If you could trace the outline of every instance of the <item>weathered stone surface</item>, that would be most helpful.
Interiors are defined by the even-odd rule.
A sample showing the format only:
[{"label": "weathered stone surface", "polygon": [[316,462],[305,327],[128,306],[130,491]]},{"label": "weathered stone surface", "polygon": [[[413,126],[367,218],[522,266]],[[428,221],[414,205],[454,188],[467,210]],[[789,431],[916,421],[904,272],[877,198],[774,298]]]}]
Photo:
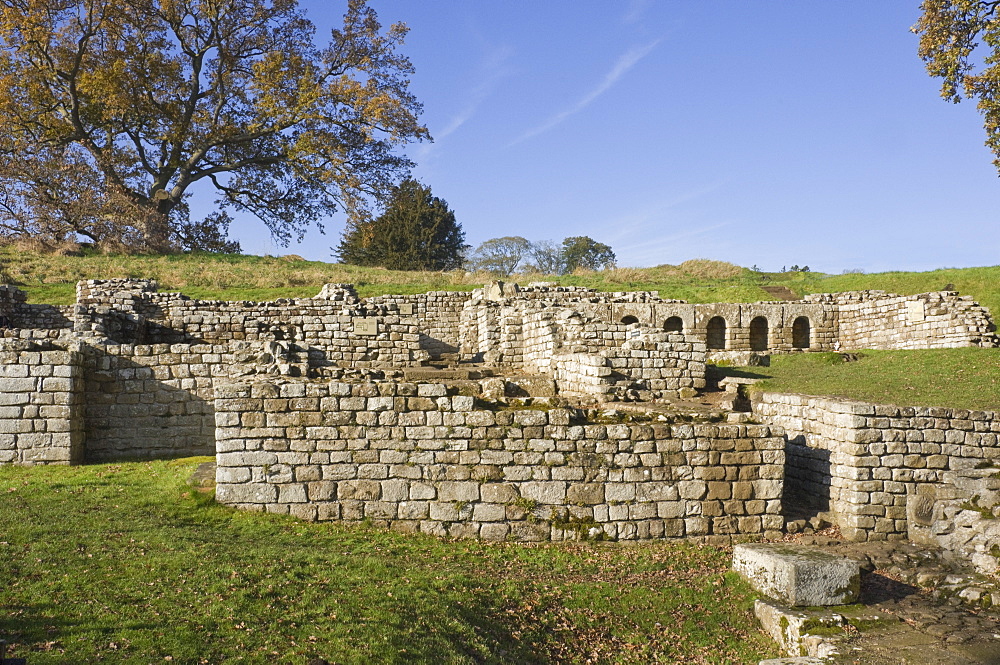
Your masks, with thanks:
[{"label": "weathered stone surface", "polygon": [[739,544],[734,547],[733,569],[747,579],[755,589],[774,599],[792,606],[820,606],[849,604],[857,599],[860,589],[860,567],[856,561],[830,554],[813,548],[785,543],[764,543],[760,544]]}]

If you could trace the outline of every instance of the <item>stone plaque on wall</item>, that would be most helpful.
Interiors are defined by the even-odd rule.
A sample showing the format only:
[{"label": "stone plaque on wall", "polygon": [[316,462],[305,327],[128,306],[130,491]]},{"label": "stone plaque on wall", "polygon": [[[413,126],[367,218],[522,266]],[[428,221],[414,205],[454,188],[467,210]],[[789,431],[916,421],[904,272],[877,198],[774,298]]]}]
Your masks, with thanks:
[{"label": "stone plaque on wall", "polygon": [[378,320],[374,318],[360,318],[354,320],[354,333],[358,335],[378,335]]},{"label": "stone plaque on wall", "polygon": [[402,303],[398,305],[399,310],[399,314],[403,316],[409,316],[413,315],[413,303]]},{"label": "stone plaque on wall", "polygon": [[925,314],[924,301],[920,300],[916,301],[907,301],[907,319],[911,322],[921,322],[925,320]]}]

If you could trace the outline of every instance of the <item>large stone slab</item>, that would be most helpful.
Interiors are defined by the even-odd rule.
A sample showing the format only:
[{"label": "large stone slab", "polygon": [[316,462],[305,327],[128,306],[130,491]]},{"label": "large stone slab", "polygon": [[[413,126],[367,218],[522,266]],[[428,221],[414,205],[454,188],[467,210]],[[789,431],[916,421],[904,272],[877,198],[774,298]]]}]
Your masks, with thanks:
[{"label": "large stone slab", "polygon": [[734,547],[733,569],[747,579],[755,589],[772,598],[790,606],[820,606],[849,604],[856,601],[860,588],[860,567],[856,561],[808,547],[785,543],[765,543],[761,544],[741,544]]}]

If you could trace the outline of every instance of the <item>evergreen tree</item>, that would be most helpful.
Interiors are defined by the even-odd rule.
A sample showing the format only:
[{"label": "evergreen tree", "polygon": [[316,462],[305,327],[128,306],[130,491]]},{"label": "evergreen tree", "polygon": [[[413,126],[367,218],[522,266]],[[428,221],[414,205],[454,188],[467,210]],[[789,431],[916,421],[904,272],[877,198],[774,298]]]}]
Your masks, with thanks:
[{"label": "evergreen tree", "polygon": [[395,270],[449,270],[461,267],[465,248],[464,233],[445,201],[432,195],[431,189],[412,179],[406,179],[394,190],[384,213],[373,220],[350,224],[344,234],[336,253],[341,262],[364,266],[378,266]]}]

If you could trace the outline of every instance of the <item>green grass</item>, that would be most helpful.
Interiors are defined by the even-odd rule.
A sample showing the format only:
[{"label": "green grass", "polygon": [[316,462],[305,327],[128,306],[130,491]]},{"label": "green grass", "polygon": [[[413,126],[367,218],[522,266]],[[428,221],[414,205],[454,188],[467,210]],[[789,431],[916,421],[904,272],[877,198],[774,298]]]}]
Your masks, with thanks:
[{"label": "green grass", "polygon": [[[226,300],[270,300],[283,297],[312,297],[327,282],[353,282],[362,297],[392,293],[407,294],[438,290],[472,290],[494,278],[487,273],[398,271],[301,260],[291,257],[270,257],[202,254],[159,256],[124,256],[93,254],[81,256],[57,256],[18,251],[10,247],[0,249],[0,271],[4,280],[27,290],[30,302],[66,305],[73,304],[77,280],[122,277],[157,279],[162,291],[179,291],[194,298]],[[772,285],[789,287],[798,294],[874,289],[906,294],[940,290],[949,283],[993,310],[1000,312],[1000,267],[945,269],[927,272],[893,272],[873,274],[826,275],[819,273],[761,273],[723,262],[695,259],[676,266],[666,265],[649,268],[623,268],[561,276],[541,275],[517,275],[507,279],[524,284],[534,281],[549,281],[568,286],[584,286],[603,291],[657,290],[663,298],[684,299],[694,303],[721,302],[753,302],[772,298],[760,287]]]},{"label": "green grass", "polygon": [[982,410],[1000,410],[1000,349],[958,348],[954,349],[900,351],[861,351],[857,362],[845,362],[840,353],[817,353],[771,356],[771,367],[721,368],[722,372],[767,379],[753,386],[752,390],[838,396],[873,402],[910,406],[935,406]]},{"label": "green grass", "polygon": [[324,658],[332,663],[753,663],[776,654],[750,614],[751,592],[728,570],[729,554],[711,547],[662,542],[633,545],[575,543],[534,545],[445,541],[422,535],[402,535],[363,526],[302,523],[287,517],[237,511],[219,506],[184,484],[199,460],[69,467],[0,467],[0,637],[32,665],[67,663],[304,663],[310,658]]}]

